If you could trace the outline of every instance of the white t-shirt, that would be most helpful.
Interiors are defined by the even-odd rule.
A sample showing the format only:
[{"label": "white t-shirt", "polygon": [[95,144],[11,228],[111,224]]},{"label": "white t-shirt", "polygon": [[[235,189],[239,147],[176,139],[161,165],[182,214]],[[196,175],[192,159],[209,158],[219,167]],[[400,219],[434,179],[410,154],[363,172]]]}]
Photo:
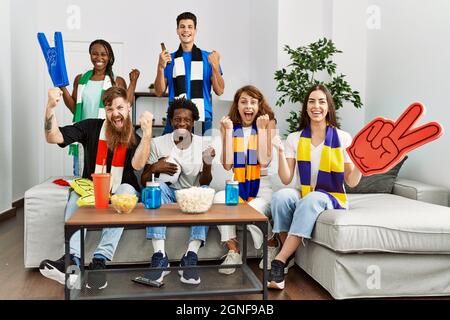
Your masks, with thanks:
[{"label": "white t-shirt", "polygon": [[[323,149],[324,141],[320,145],[316,146],[311,144],[311,184],[313,191],[315,187],[317,182],[317,177],[320,165],[321,154]],[[286,158],[292,158],[297,159],[298,144],[302,131],[298,131],[288,135],[285,146],[285,152]],[[353,163],[347,152],[346,148],[350,146],[352,142],[352,138],[349,133],[346,132],[339,129],[337,129],[338,135],[344,154],[344,163]],[[298,167],[296,163],[295,168],[295,174],[293,179],[298,182],[299,180]]]},{"label": "white t-shirt", "polygon": [[178,190],[195,186],[199,186],[199,176],[203,169],[202,152],[209,146],[205,143],[203,143],[203,138],[197,135],[193,135],[191,145],[186,149],[182,150],[178,148],[174,142],[173,133],[169,133],[159,137],[153,138],[151,144],[151,148],[149,160],[146,163],[151,164],[156,163],[161,157],[172,157],[181,167],[181,172],[177,182],[174,183],[170,186]]}]

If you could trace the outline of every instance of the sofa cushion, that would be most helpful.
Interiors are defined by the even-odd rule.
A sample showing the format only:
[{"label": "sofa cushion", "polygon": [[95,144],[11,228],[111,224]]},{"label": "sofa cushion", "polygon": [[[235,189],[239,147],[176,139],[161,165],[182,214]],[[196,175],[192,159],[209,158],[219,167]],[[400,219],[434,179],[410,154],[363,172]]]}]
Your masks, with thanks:
[{"label": "sofa cushion", "polygon": [[320,214],[315,226],[311,240],[338,252],[389,252],[412,253],[450,253],[450,208],[409,199],[391,194],[350,194],[349,199],[350,210],[327,210]]},{"label": "sofa cushion", "polygon": [[402,166],[406,160],[407,156],[399,162],[399,163],[386,173],[373,175],[369,176],[362,176],[360,182],[356,187],[352,188],[345,184],[346,193],[392,193],[395,181]]}]

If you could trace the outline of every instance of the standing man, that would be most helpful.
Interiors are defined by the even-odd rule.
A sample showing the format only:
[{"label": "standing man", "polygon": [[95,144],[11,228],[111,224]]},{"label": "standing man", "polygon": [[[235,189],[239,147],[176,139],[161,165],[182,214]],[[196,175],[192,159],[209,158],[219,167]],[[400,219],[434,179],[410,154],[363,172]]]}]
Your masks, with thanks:
[{"label": "standing man", "polygon": [[[177,17],[177,33],[180,40],[180,45],[177,51],[170,54],[166,49],[160,53],[155,82],[155,92],[157,96],[161,96],[169,87],[169,104],[176,98],[185,97],[193,102],[197,106],[199,113],[199,119],[202,123],[202,135],[212,128],[212,106],[211,85],[216,95],[223,95],[225,85],[219,61],[220,57],[219,53],[215,51],[209,52],[199,49],[194,43],[196,34],[197,18],[193,13],[188,12],[184,12]],[[169,133],[173,131],[170,121],[167,121],[163,134]]]},{"label": "standing man", "polygon": [[[153,115],[148,111],[143,113],[140,118],[140,122],[143,132],[142,139],[135,132],[130,118],[131,106],[127,99],[127,92],[124,88],[113,86],[106,90],[102,97],[106,115],[105,119],[86,119],[68,126],[59,127],[54,110],[64,93],[58,88],[49,89],[48,100],[45,115],[45,133],[46,141],[51,144],[58,144],[61,148],[76,142],[80,142],[85,150],[83,178],[91,179],[91,174],[101,172],[104,163],[106,167],[106,171],[111,173],[111,183],[110,190],[112,194],[121,194],[125,193],[139,195],[140,188],[134,171],[143,169],[150,154],[150,148],[152,133],[152,123]],[[104,228],[98,245],[93,255],[92,261],[89,266],[89,270],[98,270],[105,269],[106,261],[112,260],[124,228]],[[40,263],[40,273],[46,277],[64,284],[66,266],[65,266],[64,256],[55,261],[46,259]],[[78,231],[72,236],[70,243],[71,265],[80,265],[80,232]],[[88,274],[87,288],[103,289],[108,285],[104,272]],[[72,190],[65,212],[65,220],[69,219],[78,207],[77,202],[79,195]]]}]

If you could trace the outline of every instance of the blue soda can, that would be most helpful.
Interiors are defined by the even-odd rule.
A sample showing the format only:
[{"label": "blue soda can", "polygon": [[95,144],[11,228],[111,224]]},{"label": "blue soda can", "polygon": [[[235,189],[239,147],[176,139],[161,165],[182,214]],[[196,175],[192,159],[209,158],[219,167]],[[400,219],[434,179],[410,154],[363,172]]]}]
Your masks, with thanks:
[{"label": "blue soda can", "polygon": [[226,181],[225,194],[225,201],[226,205],[237,205],[239,202],[239,185],[238,181],[228,180]]},{"label": "blue soda can", "polygon": [[161,193],[160,184],[157,182],[148,182],[147,181],[146,186],[142,192],[142,201],[144,205],[145,208],[150,209],[156,209],[160,208],[161,204]]}]

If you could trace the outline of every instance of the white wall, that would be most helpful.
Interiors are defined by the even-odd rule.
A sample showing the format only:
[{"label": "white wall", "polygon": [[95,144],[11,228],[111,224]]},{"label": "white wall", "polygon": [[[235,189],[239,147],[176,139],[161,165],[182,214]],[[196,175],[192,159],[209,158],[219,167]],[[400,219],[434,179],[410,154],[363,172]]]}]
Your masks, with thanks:
[{"label": "white wall", "polygon": [[13,154],[13,199],[23,198],[24,191],[39,181],[39,172],[42,165],[39,154],[43,139],[43,93],[38,93],[39,77],[37,70],[37,56],[37,43],[36,34],[37,8],[36,1],[16,0],[11,2],[11,22],[11,54],[12,76],[12,106]]},{"label": "white wall", "polygon": [[255,85],[265,96],[269,104],[275,112],[276,119],[283,119],[284,117],[281,109],[275,105],[277,99],[276,88],[276,82],[274,79],[275,70],[277,69],[278,43],[278,35],[276,31],[278,28],[278,2],[270,0],[250,0],[250,33],[249,37],[250,49],[250,72],[249,76],[251,84]]},{"label": "white wall", "polygon": [[376,116],[381,116],[396,119],[412,101],[421,101],[427,108],[427,114],[420,119],[420,124],[433,120],[439,121],[448,131],[440,139],[411,152],[408,159],[400,172],[401,176],[443,186],[450,188],[450,168],[447,164],[450,158],[450,106],[448,95],[450,88],[449,74],[450,66],[450,41],[448,41],[450,32],[450,2],[443,0],[437,0],[425,2],[417,0],[399,1],[378,0],[371,2],[380,7],[381,17],[381,29],[368,31],[367,67],[367,94],[366,123]]},{"label": "white wall", "polygon": [[357,109],[349,102],[344,103],[343,108],[339,109],[338,114],[343,129],[348,131],[353,137],[364,125],[366,85],[367,63],[366,59],[367,37],[366,17],[367,0],[348,0],[344,1],[338,0],[333,0],[332,11],[332,38],[337,48],[344,52],[335,55],[334,61],[338,64],[337,73],[342,73],[346,75],[345,79],[350,85],[353,90],[359,91],[363,104],[363,108]]},{"label": "white wall", "polygon": [[2,68],[0,74],[0,104],[1,108],[0,127],[0,179],[3,187],[0,193],[0,214],[6,210],[11,209],[12,199],[12,140],[11,117],[11,48],[10,25],[10,0],[0,0],[0,37],[2,44],[0,47],[0,61],[2,61]]}]

